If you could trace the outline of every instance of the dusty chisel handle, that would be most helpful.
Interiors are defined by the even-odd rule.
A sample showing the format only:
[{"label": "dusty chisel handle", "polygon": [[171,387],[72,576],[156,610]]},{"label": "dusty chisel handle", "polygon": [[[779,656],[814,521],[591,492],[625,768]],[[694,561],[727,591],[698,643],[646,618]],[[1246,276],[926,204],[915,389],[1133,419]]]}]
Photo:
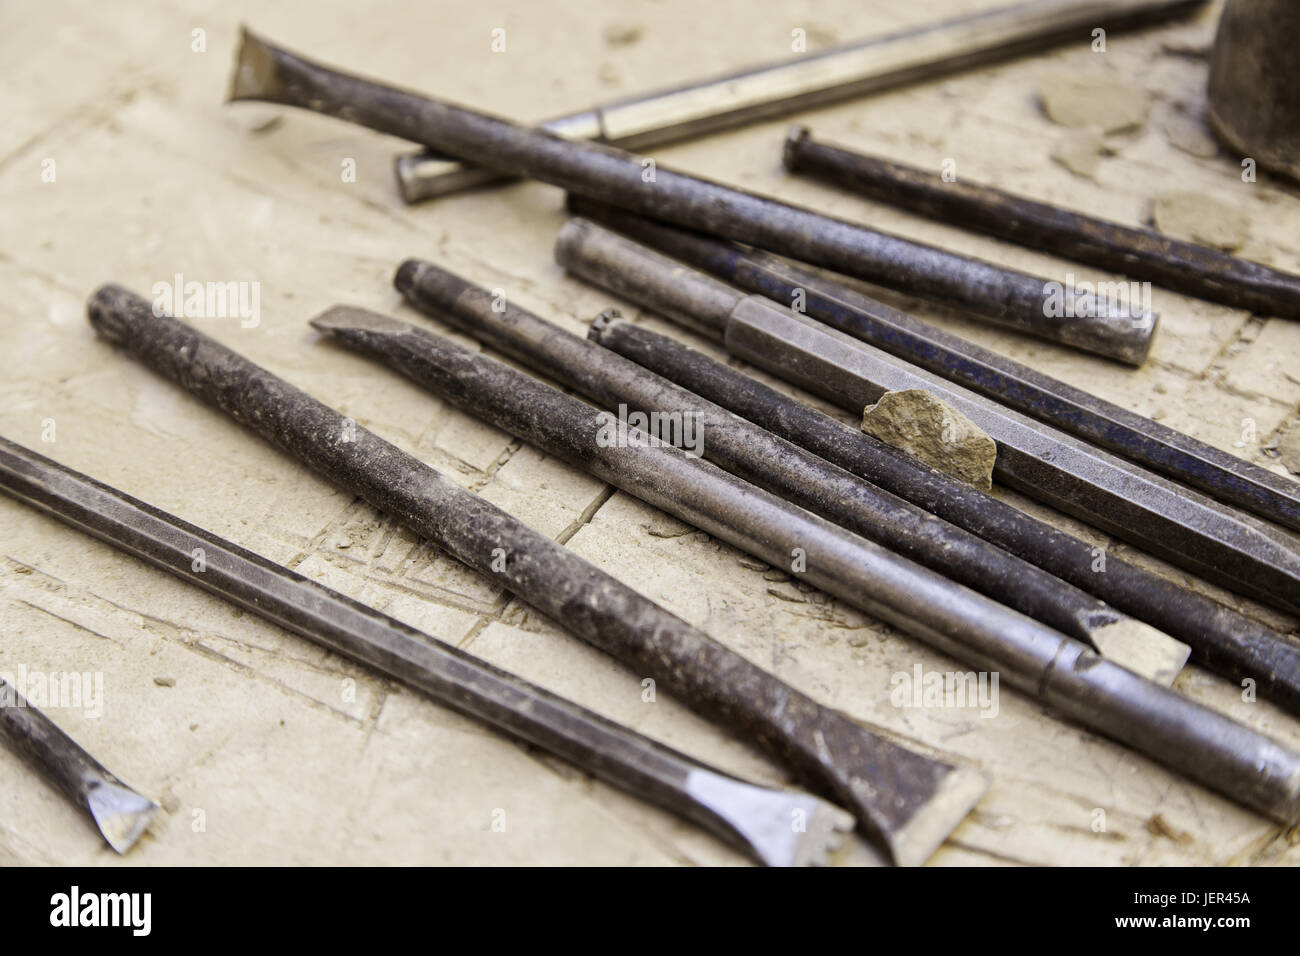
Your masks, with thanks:
[{"label": "dusty chisel handle", "polygon": [[11,685],[0,679],[0,737],[66,795],[71,802],[90,816],[109,845],[119,853],[125,853],[143,833],[159,808],[157,804],[130,788],[105,768],[44,714],[33,706]]},{"label": "dusty chisel handle", "polygon": [[435,151],[541,181],[647,215],[753,245],[878,284],[954,305],[986,320],[1136,364],[1142,362],[1157,318],[1152,312],[1099,308],[1067,316],[1053,306],[1062,293],[1061,283],[949,251],[674,170],[601,142],[563,139],[548,131],[522,126],[445,101],[425,97],[317,64],[244,31],[232,81],[230,100],[260,100],[316,111],[417,142]]},{"label": "dusty chisel handle", "polygon": [[[493,666],[240,547],[0,437],[0,490],[282,627],[397,680],[458,711],[548,750],[614,785],[689,818],[733,846],[770,866],[824,862],[835,830],[851,828],[853,820],[837,808],[808,794],[754,785],[720,772]],[[28,747],[42,750],[43,765],[60,767],[60,785],[82,804],[108,773],[55,728],[22,735]],[[39,729],[49,723],[36,712],[0,707],[0,728],[23,720]]]},{"label": "dusty chisel handle", "polygon": [[104,286],[88,302],[89,319],[102,336],[363,499],[542,611],[563,626],[671,691],[703,715],[727,725],[784,761],[807,785],[831,797],[853,812],[866,833],[883,845],[897,862],[921,863],[968,810],[974,797],[964,804],[935,841],[929,830],[921,841],[907,826],[913,815],[958,781],[965,783],[970,774],[890,742],[835,711],[823,707],[511,515],[446,480],[433,469],[210,338],[171,317],[155,315],[149,302],[118,286]]}]

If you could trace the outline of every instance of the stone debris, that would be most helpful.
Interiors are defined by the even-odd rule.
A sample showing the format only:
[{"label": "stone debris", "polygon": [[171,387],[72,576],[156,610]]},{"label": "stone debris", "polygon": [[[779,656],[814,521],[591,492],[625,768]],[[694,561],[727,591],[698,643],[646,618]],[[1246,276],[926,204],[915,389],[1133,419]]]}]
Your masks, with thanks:
[{"label": "stone debris", "polygon": [[1066,136],[1059,140],[1051,154],[1052,159],[1073,173],[1082,177],[1095,180],[1097,171],[1102,157],[1113,153],[1101,135],[1092,130],[1084,130]]},{"label": "stone debris", "polygon": [[992,489],[992,472],[996,454],[996,444],[987,434],[962,413],[923,389],[910,389],[885,393],[877,404],[865,407],[861,430],[915,457],[934,468],[986,491]]},{"label": "stone debris", "polygon": [[1171,122],[1164,124],[1164,132],[1169,143],[1179,150],[1199,158],[1213,158],[1219,154],[1219,145],[1205,126],[1197,123],[1189,118],[1188,120]]},{"label": "stone debris", "polygon": [[1146,124],[1150,103],[1145,91],[1106,79],[1083,79],[1067,74],[1051,74],[1040,82],[1040,97],[1044,110],[1053,122],[1069,128],[1090,128],[1105,133],[1137,130]]},{"label": "stone debris", "polygon": [[1278,442],[1276,448],[1279,460],[1291,473],[1300,475],[1300,425],[1294,425],[1289,432],[1282,436]]},{"label": "stone debris", "polygon": [[1200,192],[1179,192],[1158,197],[1153,204],[1152,221],[1157,230],[1172,237],[1201,244],[1224,251],[1233,251],[1241,247],[1249,237],[1251,218],[1240,208],[1212,198]]}]

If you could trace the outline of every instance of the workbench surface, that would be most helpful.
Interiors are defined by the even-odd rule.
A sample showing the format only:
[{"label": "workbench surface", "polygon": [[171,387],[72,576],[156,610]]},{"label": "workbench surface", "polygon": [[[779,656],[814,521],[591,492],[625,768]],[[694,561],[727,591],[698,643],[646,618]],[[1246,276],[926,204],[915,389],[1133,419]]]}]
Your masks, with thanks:
[{"label": "workbench surface", "polygon": [[[97,339],[85,319],[85,299],[101,282],[116,281],[143,294],[172,279],[259,282],[260,322],[245,329],[237,318],[198,320],[201,328],[549,535],[802,690],[881,731],[990,774],[990,791],[932,860],[933,865],[1300,863],[1296,836],[1005,689],[996,710],[894,707],[890,693],[894,674],[967,669],[827,596],[447,406],[382,368],[318,340],[306,320],[338,301],[429,323],[401,304],[390,279],[402,258],[419,255],[449,267],[577,333],[606,305],[716,353],[708,344],[560,273],[550,248],[564,217],[558,189],[526,183],[406,208],[395,193],[391,157],[408,144],[301,111],[223,102],[239,21],[312,58],[526,121],[608,99],[790,55],[796,28],[811,50],[1001,4],[1001,0],[793,2],[366,2],[349,4],[214,2],[7,4],[0,13],[0,210],[0,342],[4,355],[0,433],[352,596],[686,752],[758,781],[782,781],[778,765],[680,707],[667,685],[646,701],[641,676],[626,669]],[[118,775],[165,805],[128,863],[709,864],[744,861],[701,831],[20,505],[0,498],[0,671],[103,673],[102,715],[62,707],[49,714]],[[1244,255],[1300,271],[1300,190],[1241,179],[1240,156],[1194,156],[1217,6],[1188,22],[1064,49],[801,115],[822,138],[934,169],[953,158],[958,174],[1130,224],[1144,222],[1154,196],[1192,192],[1248,217]],[[892,299],[980,343],[1284,474],[1269,450],[1285,429],[1300,429],[1300,323],[1259,317],[1155,289],[1162,324],[1150,361],[1139,371],[980,325],[916,301]],[[1095,275],[1087,268],[944,227],[786,175],[779,161],[786,119],[652,152],[659,162],[1037,273]],[[0,755],[0,863],[120,863],[72,808],[5,750]],[[1052,158],[1078,147],[1078,134],[1049,120],[1037,96],[1047,76],[1124,82],[1150,103],[1141,128],[1110,136],[1092,178]],[[1189,666],[1176,689],[1297,747],[1300,723],[1223,679]],[[1195,584],[1285,631],[1296,621]],[[1054,514],[1050,519],[1127,558],[1132,550]],[[874,853],[855,841],[838,862],[875,863]],[[506,51],[491,52],[493,29],[505,28]],[[1183,584],[1186,575],[1146,558],[1141,560]]]}]

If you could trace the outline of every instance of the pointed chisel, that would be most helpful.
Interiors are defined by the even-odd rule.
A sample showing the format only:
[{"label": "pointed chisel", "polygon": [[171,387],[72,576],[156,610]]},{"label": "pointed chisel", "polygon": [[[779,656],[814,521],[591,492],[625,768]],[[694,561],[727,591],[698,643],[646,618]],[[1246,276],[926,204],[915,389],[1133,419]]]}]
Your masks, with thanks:
[{"label": "pointed chisel", "polygon": [[33,706],[10,684],[0,679],[0,737],[52,783],[75,805],[89,816],[109,846],[119,854],[125,854],[145,831],[159,808],[158,804],[135,791],[106,769],[44,714]]}]

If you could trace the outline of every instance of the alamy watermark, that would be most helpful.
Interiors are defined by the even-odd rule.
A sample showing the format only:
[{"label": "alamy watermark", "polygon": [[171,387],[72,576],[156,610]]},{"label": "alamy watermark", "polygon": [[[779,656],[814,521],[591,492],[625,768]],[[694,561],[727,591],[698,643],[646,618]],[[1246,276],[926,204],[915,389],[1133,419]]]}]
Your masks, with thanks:
[{"label": "alamy watermark", "polygon": [[43,710],[56,709],[81,709],[87,718],[96,719],[102,716],[104,699],[103,686],[103,672],[46,672],[29,669],[21,663],[15,672],[0,672],[0,707],[21,707],[29,706]]},{"label": "alamy watermark", "polygon": [[891,703],[897,708],[944,708],[953,709],[978,708],[982,718],[996,717],[999,709],[999,672],[954,672],[926,671],[918,662],[911,672],[903,671],[895,672],[891,677]]},{"label": "alamy watermark", "polygon": [[238,318],[242,328],[255,328],[260,322],[260,282],[254,281],[202,282],[185,280],[182,274],[176,273],[170,281],[159,281],[152,286],[154,316],[170,315],[180,318],[200,319],[207,318]]},{"label": "alamy watermark", "polygon": [[704,430],[699,411],[673,412],[629,412],[626,404],[619,403],[617,417],[613,412],[603,411],[597,416],[598,428],[596,439],[597,445],[602,448],[621,447],[649,447],[657,445],[670,445],[683,449],[689,457],[700,458],[703,453]]},{"label": "alamy watermark", "polygon": [[1148,282],[1101,282],[1077,281],[1073,273],[1067,273],[1065,283],[1051,281],[1044,283],[1044,316],[1058,318],[1090,318],[1111,317],[1124,319],[1143,320],[1152,314],[1152,284]]}]

